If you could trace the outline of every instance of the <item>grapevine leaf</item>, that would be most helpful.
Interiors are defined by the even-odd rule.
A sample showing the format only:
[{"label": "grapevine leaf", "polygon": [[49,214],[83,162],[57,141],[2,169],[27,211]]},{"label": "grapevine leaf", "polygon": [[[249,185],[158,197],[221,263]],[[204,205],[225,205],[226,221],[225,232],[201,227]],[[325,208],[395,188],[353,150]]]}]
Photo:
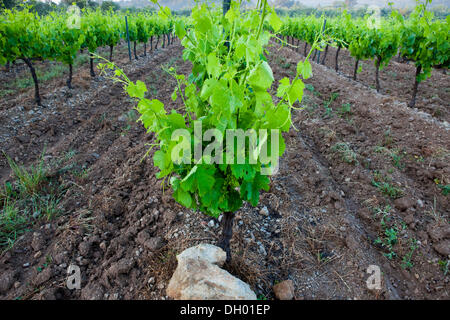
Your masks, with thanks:
[{"label": "grapevine leaf", "polygon": [[248,77],[248,81],[250,85],[255,89],[253,90],[267,90],[271,85],[274,80],[273,74],[271,69],[268,63],[264,61],[260,63],[255,67],[255,68],[251,70]]},{"label": "grapevine leaf", "polygon": [[305,62],[301,61],[298,62],[297,67],[297,73],[301,75],[302,75],[303,79],[305,79],[305,80],[311,77],[312,75],[312,67],[309,61],[307,59]]},{"label": "grapevine leaf", "polygon": [[269,185],[270,181],[268,177],[257,172],[253,181],[244,181],[241,185],[241,197],[246,200],[250,201],[250,203],[254,206],[258,205],[260,192],[261,189],[267,191],[269,190]]}]

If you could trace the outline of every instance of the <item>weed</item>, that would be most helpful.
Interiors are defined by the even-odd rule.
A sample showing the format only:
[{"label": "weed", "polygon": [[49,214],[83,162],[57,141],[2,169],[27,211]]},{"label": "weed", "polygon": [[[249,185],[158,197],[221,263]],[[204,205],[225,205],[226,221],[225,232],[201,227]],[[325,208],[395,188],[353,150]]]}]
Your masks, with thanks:
[{"label": "weed", "polygon": [[358,165],[359,163],[357,159],[357,154],[352,150],[348,144],[343,142],[339,142],[334,145],[331,149],[331,150],[340,154],[342,158],[343,161],[347,163],[352,164]]},{"label": "weed", "polygon": [[289,69],[291,67],[291,63],[290,62],[286,62],[286,63],[281,64],[281,67],[284,69]]},{"label": "weed", "polygon": [[414,155],[414,158],[416,162],[421,163],[425,161],[424,157],[420,155],[421,156]]},{"label": "weed", "polygon": [[332,109],[330,106],[339,96],[339,93],[333,92],[331,95],[330,99],[324,102],[324,106],[326,111],[325,114],[327,116],[331,116],[333,110]]},{"label": "weed", "polygon": [[11,94],[15,92],[14,90],[10,89],[3,89],[5,90],[0,90],[0,97],[3,97]]},{"label": "weed", "polygon": [[390,129],[388,129],[384,132],[384,136],[382,144],[383,146],[387,147],[391,146],[394,142],[394,138],[392,137]]},{"label": "weed", "polygon": [[444,276],[447,275],[448,271],[449,271],[450,261],[448,258],[446,261],[442,260],[439,260],[438,263],[440,267],[444,274]]},{"label": "weed", "polygon": [[397,243],[398,239],[398,229],[395,225],[388,227],[390,220],[390,211],[391,207],[387,205],[384,209],[378,208],[375,209],[375,216],[381,215],[380,224],[383,231],[383,236],[377,238],[373,243],[378,244],[389,251],[387,253],[383,253],[388,259],[392,260],[396,255],[395,251],[393,250],[393,246]]},{"label": "weed", "polygon": [[393,199],[397,199],[403,195],[403,191],[399,188],[393,186],[387,181],[391,180],[387,177],[383,176],[380,172],[376,171],[374,171],[373,176],[374,176],[371,183],[375,187],[383,194]]},{"label": "weed", "polygon": [[343,118],[347,119],[352,116],[351,105],[350,103],[346,103],[344,104],[343,104],[338,112],[339,116]]},{"label": "weed", "polygon": [[87,179],[91,170],[90,168],[83,168],[79,170],[74,170],[74,173],[73,171],[74,176],[79,178],[82,179]]},{"label": "weed", "polygon": [[425,211],[425,213],[426,213],[434,218],[434,220],[438,223],[446,221],[446,215],[441,214],[437,209],[436,197],[434,197],[433,204],[430,210]]},{"label": "weed", "polygon": [[442,194],[445,196],[447,196],[450,192],[450,186],[448,183],[447,185],[437,184],[438,188],[440,188],[442,190]]},{"label": "weed", "polygon": [[306,84],[305,87],[306,89],[312,93],[313,93],[314,96],[319,97],[321,95],[320,92],[318,92],[312,84]]},{"label": "weed", "polygon": [[401,197],[403,193],[402,190],[391,185],[387,182],[377,182],[374,180],[372,180],[372,185],[379,189],[380,192],[387,196],[388,196],[393,199],[396,199]]},{"label": "weed", "polygon": [[[60,209],[59,202],[63,193],[67,190],[66,186],[58,181],[51,178],[48,174],[50,167],[44,165],[43,152],[36,165],[27,169],[18,164],[6,155],[8,161],[16,180],[12,183],[8,181],[0,190],[0,248],[7,250],[13,246],[17,239],[35,220],[43,218],[48,220],[52,219],[60,213]],[[57,159],[52,162],[56,164],[61,164],[64,159]]]},{"label": "weed", "polygon": [[413,267],[413,263],[411,262],[412,256],[414,252],[418,247],[417,242],[417,240],[413,239],[411,239],[409,250],[407,254],[403,257],[401,266],[402,266],[403,269],[410,269]]},{"label": "weed", "polygon": [[39,159],[37,166],[33,166],[27,169],[19,165],[7,155],[4,153],[5,156],[15,176],[18,181],[19,190],[25,194],[32,195],[38,192],[42,184],[46,178],[47,172],[47,168],[44,167],[44,157],[45,149]]},{"label": "weed", "polygon": [[317,259],[319,264],[323,263],[327,263],[329,261],[332,254],[322,251],[318,251],[317,254]]},{"label": "weed", "polygon": [[401,170],[405,169],[405,164],[401,162],[406,154],[406,152],[404,151],[400,151],[396,149],[391,150],[385,147],[381,146],[376,146],[374,150],[375,152],[380,153],[384,153],[391,157],[392,164],[397,168]]},{"label": "weed", "polygon": [[393,151],[390,155],[392,159],[393,165],[398,168],[398,169],[403,170],[405,166],[405,164],[401,162],[404,156],[405,152]]},{"label": "weed", "polygon": [[25,216],[21,215],[15,201],[11,199],[8,199],[4,201],[2,210],[0,212],[0,247],[6,247],[6,249],[11,248],[17,239],[18,236],[24,232],[23,228],[26,224],[28,220]]},{"label": "weed", "polygon": [[129,131],[131,128],[131,127],[128,123],[122,130],[120,134],[121,136],[125,136]]}]

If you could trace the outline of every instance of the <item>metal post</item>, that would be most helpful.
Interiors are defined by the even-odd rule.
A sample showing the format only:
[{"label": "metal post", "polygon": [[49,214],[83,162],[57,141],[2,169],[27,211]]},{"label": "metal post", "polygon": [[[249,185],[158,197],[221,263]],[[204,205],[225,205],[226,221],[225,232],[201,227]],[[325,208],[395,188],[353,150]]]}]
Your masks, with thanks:
[{"label": "metal post", "polygon": [[130,42],[129,35],[129,31],[128,27],[127,16],[125,16],[126,30],[127,39],[128,47],[129,58],[130,62],[132,61],[131,54]]},{"label": "metal post", "polygon": [[230,9],[231,1],[232,0],[223,0],[223,14],[224,16],[229,9]]},{"label": "metal post", "polygon": [[[322,34],[323,34],[325,29],[326,23],[326,19],[324,19],[324,22],[322,30]],[[318,65],[320,61],[320,53],[322,52],[318,51],[318,56],[317,61]]]},{"label": "metal post", "polygon": [[[231,0],[223,0],[223,15],[225,15],[230,8],[231,2]],[[226,40],[225,45],[228,48],[228,52],[230,49],[230,44],[228,40],[229,40],[229,37],[227,37],[227,42]]]}]

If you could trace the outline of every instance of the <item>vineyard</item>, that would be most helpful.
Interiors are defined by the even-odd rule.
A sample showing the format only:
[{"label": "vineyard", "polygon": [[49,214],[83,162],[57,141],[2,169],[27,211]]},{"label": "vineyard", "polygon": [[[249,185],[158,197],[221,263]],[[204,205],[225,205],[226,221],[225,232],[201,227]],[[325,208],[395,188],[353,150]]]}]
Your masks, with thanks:
[{"label": "vineyard", "polygon": [[[395,10],[386,18],[370,12],[364,17],[354,17],[347,9],[332,17],[312,15],[282,16],[265,0],[259,0],[253,8],[244,7],[240,1],[224,1],[223,8],[201,2],[192,8],[190,16],[181,16],[152,0],[158,10],[131,12],[70,7],[67,11],[39,15],[25,4],[16,9],[0,9],[0,263],[0,299],[175,299],[191,297],[174,289],[182,251],[200,244],[212,244],[224,251],[224,270],[246,283],[258,300],[282,299],[276,286],[290,280],[290,299],[449,299],[450,295],[450,123],[450,18],[435,17],[428,7],[432,1],[419,2],[408,17]],[[66,286],[67,268],[73,264],[81,268],[81,289],[73,290]],[[380,289],[368,287],[368,266],[377,266],[382,272]],[[229,147],[228,132],[246,133],[240,145],[238,135]]]}]

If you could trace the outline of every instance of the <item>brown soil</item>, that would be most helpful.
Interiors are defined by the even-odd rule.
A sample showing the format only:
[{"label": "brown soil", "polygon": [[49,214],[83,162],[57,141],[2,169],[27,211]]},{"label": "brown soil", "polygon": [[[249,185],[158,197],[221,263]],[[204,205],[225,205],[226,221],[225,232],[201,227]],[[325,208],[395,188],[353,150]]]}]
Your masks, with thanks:
[{"label": "brown soil", "polygon": [[[313,77],[307,81],[302,111],[293,112],[293,121],[298,131],[292,129],[286,136],[287,150],[281,161],[280,171],[272,180],[270,191],[262,194],[259,207],[244,206],[236,215],[232,246],[233,262],[226,268],[249,284],[257,294],[273,299],[272,285],[277,281],[293,279],[297,299],[449,299],[449,274],[445,275],[437,262],[448,259],[443,253],[450,243],[448,200],[434,182],[449,184],[450,136],[447,125],[425,114],[407,108],[404,97],[380,94],[323,66],[313,64]],[[44,108],[35,108],[32,102],[32,89],[17,96],[2,99],[5,106],[1,112],[1,148],[19,163],[32,164],[46,145],[46,161],[65,158],[51,174],[69,187],[60,203],[62,212],[54,221],[37,220],[12,248],[0,255],[0,299],[166,299],[165,288],[176,266],[176,254],[188,247],[202,242],[217,243],[218,222],[179,206],[156,179],[151,157],[142,160],[152,139],[139,124],[126,119],[125,115],[135,104],[123,91],[120,85],[103,78],[90,79],[88,68],[76,71],[73,91],[64,88],[64,78],[45,86]],[[160,67],[167,63],[177,66],[179,73],[189,74],[191,65],[181,59],[182,47],[177,43],[130,64],[123,47],[117,61],[132,80],[143,79],[152,95],[164,102],[167,108],[180,107],[170,99],[174,82]],[[275,46],[270,60],[276,79],[292,75],[301,56],[292,50]],[[384,254],[388,250],[374,241],[385,232],[374,209],[392,205],[388,216],[390,225],[398,226],[398,238],[393,248],[397,256],[390,260]],[[82,290],[70,290],[65,286],[67,266],[72,263],[81,266]],[[383,273],[382,290],[368,290],[366,285],[368,265],[378,265]],[[402,191],[401,197],[395,200],[382,194],[371,182],[381,177]],[[411,258],[412,268],[402,268],[403,259],[409,252],[411,238],[418,241]],[[3,156],[0,161],[0,182],[13,179]],[[82,177],[64,169],[70,165],[86,171]],[[448,87],[448,80],[433,83],[437,91]],[[347,143],[347,154],[334,148],[338,142]],[[333,93],[339,94],[326,111],[324,106]],[[351,104],[351,112],[340,113],[341,105]],[[63,157],[72,149],[76,155],[69,159]],[[397,163],[391,157],[394,152],[402,157]]]}]

